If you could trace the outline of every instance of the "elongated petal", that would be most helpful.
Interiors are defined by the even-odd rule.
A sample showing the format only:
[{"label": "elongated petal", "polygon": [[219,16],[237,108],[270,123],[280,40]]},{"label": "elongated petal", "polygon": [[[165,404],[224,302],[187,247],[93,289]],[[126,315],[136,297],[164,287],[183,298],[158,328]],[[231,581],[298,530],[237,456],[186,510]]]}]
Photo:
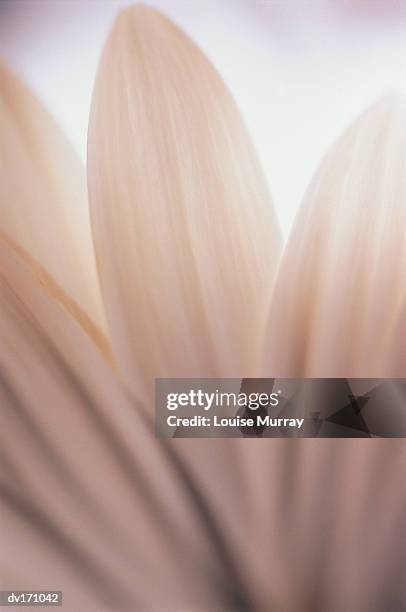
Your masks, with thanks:
[{"label": "elongated petal", "polygon": [[[399,363],[392,365],[393,351],[390,347],[405,289],[405,243],[406,199],[405,166],[406,130],[404,101],[389,97],[384,99],[359,118],[327,155],[313,181],[300,210],[282,261],[275,286],[268,327],[264,342],[262,375],[276,377],[369,377],[400,376]],[[305,596],[301,597],[300,590],[292,593],[292,609],[340,612],[345,610],[402,609],[405,590],[398,580],[404,560],[404,537],[398,542],[399,527],[405,516],[405,487],[404,483],[405,445],[401,440],[302,440],[280,440],[280,453],[286,454],[285,495],[280,502],[288,534],[281,556],[302,585]],[[260,459],[252,452],[252,463],[257,473],[272,473],[272,462],[265,448]]]},{"label": "elongated petal", "polygon": [[120,14],[113,28],[103,55],[94,94],[89,137],[89,184],[93,226],[102,287],[116,355],[128,383],[147,383],[149,396],[154,377],[169,377],[246,375],[252,372],[280,247],[279,230],[263,178],[239,113],[225,86],[203,54],[178,28],[156,11],[144,6],[134,6]]},{"label": "elongated petal", "polygon": [[265,342],[265,370],[272,376],[361,377],[376,377],[391,376],[390,342],[405,298],[406,286],[406,106],[404,100],[390,96],[383,99],[359,118],[332,149],[316,174],[297,219],[280,269]]},{"label": "elongated petal", "polygon": [[105,319],[100,297],[90,225],[84,171],[57,127],[35,97],[7,68],[0,66],[0,232],[20,253],[43,284],[73,314],[106,354],[110,351],[105,338]]},{"label": "elongated petal", "polygon": [[[0,536],[2,548],[1,589],[63,589],[66,612],[128,610],[172,611],[176,610],[215,611],[286,609],[342,612],[353,609],[369,612],[377,602],[377,609],[402,610],[406,585],[401,579],[404,562],[404,463],[400,441],[385,446],[381,441],[360,450],[359,441],[350,441],[345,455],[333,440],[318,440],[303,457],[294,446],[295,440],[277,440],[269,448],[270,464],[249,464],[255,495],[251,514],[243,514],[250,505],[238,485],[239,465],[231,466],[227,440],[156,440],[149,412],[122,392],[112,373],[81,328],[41,287],[13,250],[0,240],[0,419]],[[187,457],[182,460],[179,451],[181,441],[189,444]],[[264,449],[264,440],[252,441]]]},{"label": "elongated petal", "polygon": [[[193,465],[199,464],[199,453],[189,456],[188,465],[178,458],[175,446],[156,439],[151,419],[138,403],[123,393],[109,368],[82,329],[43,289],[14,251],[0,240],[0,409],[1,415],[0,442],[0,533],[3,570],[0,577],[1,589],[63,589],[64,607],[68,612],[83,610],[225,610],[242,601],[247,610],[245,585],[233,554],[239,540],[231,546],[226,533],[233,517],[221,514],[221,498],[229,499],[229,481],[223,468],[227,463],[227,452],[223,445],[223,462],[217,465],[217,495],[212,488],[209,495],[193,477]],[[208,447],[212,441],[199,441]]]}]

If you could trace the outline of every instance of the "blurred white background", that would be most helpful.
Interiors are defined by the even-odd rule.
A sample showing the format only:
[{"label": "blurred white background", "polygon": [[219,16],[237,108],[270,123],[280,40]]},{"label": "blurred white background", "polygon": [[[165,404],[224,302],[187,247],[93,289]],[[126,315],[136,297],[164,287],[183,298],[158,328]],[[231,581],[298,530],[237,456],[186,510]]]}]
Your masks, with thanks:
[{"label": "blurred white background", "polygon": [[[148,3],[162,10],[187,32],[208,55],[232,91],[250,131],[264,169],[285,236],[288,232],[307,185],[320,159],[337,136],[356,115],[388,90],[403,91],[406,87],[406,0],[156,0]],[[0,0],[0,54],[33,88],[65,131],[82,159],[86,159],[86,133],[92,87],[102,46],[118,10],[130,3],[116,0]]]}]

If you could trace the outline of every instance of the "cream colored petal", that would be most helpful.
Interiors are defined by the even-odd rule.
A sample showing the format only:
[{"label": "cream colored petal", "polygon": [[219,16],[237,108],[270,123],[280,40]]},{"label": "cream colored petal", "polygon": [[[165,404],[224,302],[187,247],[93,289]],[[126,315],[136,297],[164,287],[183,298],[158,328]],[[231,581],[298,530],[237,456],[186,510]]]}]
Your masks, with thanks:
[{"label": "cream colored petal", "polygon": [[105,337],[106,327],[97,276],[90,224],[84,171],[57,127],[36,98],[18,79],[11,71],[0,64],[0,233],[24,257],[34,273],[56,298],[66,306],[98,344],[105,354],[109,354],[109,347]]},{"label": "cream colored petal", "polygon": [[280,249],[279,229],[259,165],[237,108],[223,82],[200,50],[169,20],[151,8],[137,5],[120,14],[109,37],[101,62],[94,93],[89,136],[89,184],[93,226],[101,283],[116,357],[129,385],[144,384],[150,397],[154,377],[185,377],[246,376],[255,372],[255,358]]},{"label": "cream colored petal", "polygon": [[[382,100],[355,122],[325,158],[310,187],[296,221],[276,280],[268,328],[265,338],[263,375],[281,377],[381,377],[402,375],[402,369],[393,365],[392,332],[397,326],[405,293],[406,253],[405,233],[406,209],[406,116],[404,100],[389,97]],[[406,457],[405,444],[400,440],[301,440],[280,440],[280,453],[286,455],[285,497],[279,499],[281,515],[285,517],[285,544],[280,555],[296,578],[291,596],[293,609],[339,612],[379,609],[401,610],[406,588],[399,579],[405,562],[403,530],[400,526],[405,518],[405,494],[404,469]],[[257,473],[273,473],[272,462],[264,449],[262,456],[253,460]]]},{"label": "cream colored petal", "polygon": [[356,121],[330,151],[315,176],[295,223],[278,276],[265,342],[264,370],[271,376],[346,377],[378,377],[391,376],[390,344],[406,292],[406,105],[403,99],[388,95]]},{"label": "cream colored petal", "polygon": [[[372,609],[401,610],[406,584],[401,578],[404,565],[404,457],[402,441],[361,446],[359,441],[349,441],[344,455],[333,440],[315,440],[306,455],[297,452],[296,440],[250,441],[268,451],[268,463],[250,465],[258,510],[244,517],[242,511],[248,504],[238,484],[239,470],[230,466],[226,440],[156,440],[148,411],[124,395],[112,373],[80,327],[44,292],[13,250],[0,241],[0,413],[0,535],[2,554],[1,589],[63,589],[65,611],[150,610],[154,612],[190,611],[281,610],[368,612]],[[181,442],[189,444],[186,462],[178,457]],[[207,473],[204,479],[195,479],[195,472]]]},{"label": "cream colored petal", "polygon": [[229,530],[234,518],[220,513],[223,499],[238,500],[238,487],[231,498],[229,482],[238,480],[238,472],[224,469],[228,462],[226,447],[222,447],[223,461],[216,464],[217,486],[208,493],[191,475],[202,456],[190,454],[188,464],[181,460],[172,441],[156,440],[151,419],[138,403],[124,394],[106,363],[77,323],[46,293],[12,249],[0,240],[0,413],[0,531],[2,566],[0,589],[63,589],[65,610],[69,612],[128,610],[227,610],[237,601],[247,608],[249,586],[234,555],[241,537],[235,527],[236,541],[231,544]]}]

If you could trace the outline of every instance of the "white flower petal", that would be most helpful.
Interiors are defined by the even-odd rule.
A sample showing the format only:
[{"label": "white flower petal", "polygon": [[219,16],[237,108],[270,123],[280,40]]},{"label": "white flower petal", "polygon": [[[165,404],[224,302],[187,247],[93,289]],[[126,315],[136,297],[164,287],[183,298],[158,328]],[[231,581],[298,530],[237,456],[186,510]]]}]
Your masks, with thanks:
[{"label": "white flower petal", "polygon": [[297,219],[285,253],[276,284],[265,342],[264,369],[268,375],[279,377],[391,377],[390,341],[406,295],[406,103],[401,99],[390,96],[380,101],[355,122],[328,154],[313,180]]},{"label": "white flower petal", "polygon": [[135,6],[121,13],[113,28],[103,55],[95,88],[89,135],[89,185],[93,227],[101,281],[116,358],[129,385],[147,385],[145,393],[151,398],[154,377],[205,377],[246,376],[255,372],[255,358],[280,250],[279,229],[259,165],[237,108],[221,79],[199,49],[170,21],[149,7]]},{"label": "white flower petal", "polygon": [[98,283],[91,232],[84,171],[57,127],[35,97],[8,69],[0,64],[0,233],[20,254],[43,284],[79,321],[105,354],[109,355],[109,347],[105,336],[106,332],[105,318]]},{"label": "white flower petal", "polygon": [[[1,578],[2,588],[64,590],[64,609],[70,612],[81,610],[225,610],[233,599],[243,599],[247,587],[239,574],[233,551],[220,524],[227,525],[228,517],[215,512],[219,496],[229,496],[227,476],[222,467],[228,463],[226,448],[222,447],[223,461],[215,467],[218,477],[217,494],[207,494],[190,473],[202,457],[192,455],[187,463],[181,460],[172,441],[156,440],[151,416],[122,391],[109,367],[79,325],[41,287],[12,249],[0,239],[0,405],[2,427],[0,431],[0,534],[4,571]],[[213,441],[200,441],[208,446]]]}]

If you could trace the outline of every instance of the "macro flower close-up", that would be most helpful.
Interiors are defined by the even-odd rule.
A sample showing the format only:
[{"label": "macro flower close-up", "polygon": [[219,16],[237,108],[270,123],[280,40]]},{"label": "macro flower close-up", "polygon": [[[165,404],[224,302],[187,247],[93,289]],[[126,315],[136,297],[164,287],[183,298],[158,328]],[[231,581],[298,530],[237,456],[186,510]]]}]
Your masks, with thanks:
[{"label": "macro flower close-up", "polygon": [[[14,605],[1,593],[63,592],[62,609],[71,612],[400,612],[406,611],[406,447],[404,442],[406,347],[406,99],[395,91],[372,97],[325,148],[299,203],[292,226],[286,231],[263,161],[239,104],[208,56],[175,22],[153,7],[137,4],[118,11],[105,41],[93,87],[88,122],[86,163],[82,163],[68,136],[6,57],[0,65],[0,605]],[[311,382],[288,397],[310,405],[306,433],[252,434],[252,430],[215,438],[204,432],[201,420],[194,436],[179,428],[172,437],[159,435],[156,380],[161,380],[247,380],[245,388],[271,384],[277,405],[279,388],[289,389],[288,379]],[[360,379],[359,388],[369,392],[368,379],[398,381],[399,387],[379,387],[368,416],[353,394],[352,387],[343,392],[356,414],[350,417],[327,414],[325,429],[307,429],[320,421],[321,405],[336,402],[322,380]],[[295,153],[288,157],[287,183],[295,181]],[[294,417],[292,400],[277,417]],[[385,410],[394,421],[382,424]]]}]

